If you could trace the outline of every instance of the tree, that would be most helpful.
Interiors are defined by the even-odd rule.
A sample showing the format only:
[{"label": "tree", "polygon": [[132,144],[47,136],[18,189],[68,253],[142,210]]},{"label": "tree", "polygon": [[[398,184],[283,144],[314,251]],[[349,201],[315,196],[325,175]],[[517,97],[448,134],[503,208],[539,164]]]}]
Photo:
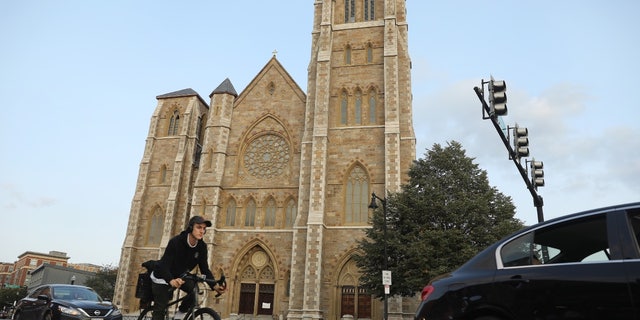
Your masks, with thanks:
[{"label": "tree", "polygon": [[0,310],[6,310],[15,304],[13,303],[23,298],[27,295],[27,286],[20,287],[14,286],[16,287],[4,287],[0,288]]},{"label": "tree", "polygon": [[489,185],[486,172],[473,163],[473,158],[467,157],[460,143],[452,141],[445,148],[435,143],[432,149],[426,151],[424,159],[418,159],[409,170],[409,182],[403,186],[398,194],[386,194],[386,238],[384,237],[385,221],[384,207],[375,211],[372,220],[372,228],[367,230],[366,237],[359,241],[360,254],[354,258],[363,272],[361,283],[379,298],[384,296],[381,278],[381,271],[384,264],[384,247],[386,243],[388,269],[392,271],[391,295],[414,296],[431,278],[454,270],[490,244],[523,227],[523,223],[514,217],[515,209],[511,199]]},{"label": "tree", "polygon": [[96,275],[88,279],[85,283],[85,285],[92,288],[104,299],[108,300],[112,300],[114,293],[118,269],[119,268],[109,265],[105,265],[96,274]]}]

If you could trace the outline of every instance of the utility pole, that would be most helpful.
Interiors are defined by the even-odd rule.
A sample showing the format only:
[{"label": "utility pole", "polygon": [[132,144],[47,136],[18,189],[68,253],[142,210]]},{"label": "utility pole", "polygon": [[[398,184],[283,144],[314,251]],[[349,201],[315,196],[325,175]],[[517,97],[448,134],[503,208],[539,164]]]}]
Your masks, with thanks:
[{"label": "utility pole", "polygon": [[[529,156],[529,148],[528,129],[517,125],[513,127],[505,127],[500,117],[506,115],[508,111],[506,103],[507,99],[506,92],[506,83],[502,80],[494,80],[492,76],[489,81],[481,80],[481,87],[474,87],[474,90],[482,104],[482,110],[483,120],[490,120],[504,144],[508,152],[509,156],[518,170],[533,198],[533,203],[537,210],[538,223],[544,221],[543,208],[543,199],[537,192],[537,188],[544,186],[544,174],[542,161],[529,160],[525,159],[525,168],[522,164],[522,159]],[[488,84],[489,96],[489,104],[485,101],[484,86]],[[513,135],[513,149],[510,143],[509,134],[511,131]],[[529,178],[526,166],[529,165],[531,180]]]}]

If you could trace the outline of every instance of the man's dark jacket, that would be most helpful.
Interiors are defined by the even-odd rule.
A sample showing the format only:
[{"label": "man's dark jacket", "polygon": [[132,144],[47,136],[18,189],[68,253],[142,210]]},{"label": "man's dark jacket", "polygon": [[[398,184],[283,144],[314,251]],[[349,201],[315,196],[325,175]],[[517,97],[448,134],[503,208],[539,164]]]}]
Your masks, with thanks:
[{"label": "man's dark jacket", "polygon": [[207,279],[214,279],[208,265],[208,258],[207,245],[200,239],[193,249],[188,243],[188,238],[189,232],[183,231],[170,240],[161,259],[157,263],[154,270],[154,277],[163,279],[168,283],[173,279],[178,278],[186,272],[190,272],[197,265],[201,274],[205,274]]}]

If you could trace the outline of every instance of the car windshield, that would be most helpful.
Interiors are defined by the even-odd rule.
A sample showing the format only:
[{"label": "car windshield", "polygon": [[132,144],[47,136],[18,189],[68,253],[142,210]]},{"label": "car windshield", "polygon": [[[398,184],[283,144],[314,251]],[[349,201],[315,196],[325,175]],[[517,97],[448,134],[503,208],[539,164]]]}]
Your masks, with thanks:
[{"label": "car windshield", "polygon": [[71,301],[74,300],[80,300],[101,302],[102,300],[100,296],[94,291],[87,288],[79,287],[68,286],[66,287],[57,287],[53,288],[53,298],[55,299]]}]

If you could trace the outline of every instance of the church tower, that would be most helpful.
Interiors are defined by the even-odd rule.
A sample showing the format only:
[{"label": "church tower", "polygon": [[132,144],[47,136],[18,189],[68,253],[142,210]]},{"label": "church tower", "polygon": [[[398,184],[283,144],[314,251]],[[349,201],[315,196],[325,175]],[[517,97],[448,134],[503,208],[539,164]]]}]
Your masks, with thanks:
[{"label": "church tower", "polygon": [[371,213],[368,207],[371,191],[380,195],[398,191],[415,156],[415,138],[412,122],[410,70],[411,63],[408,52],[405,0],[342,0],[338,1],[316,1],[312,38],[312,52],[309,70],[306,110],[306,125],[303,139],[300,178],[300,212],[306,216],[304,228],[294,228],[291,268],[291,288],[289,318],[319,318],[338,319],[346,313],[359,318],[381,318],[380,308],[371,308],[371,297],[359,289],[358,272],[352,259],[357,239],[362,236]]},{"label": "church tower", "polygon": [[[224,319],[243,314],[246,319],[277,315],[287,319],[340,319],[346,315],[362,318],[382,319],[382,303],[359,286],[360,274],[352,258],[357,251],[357,240],[364,236],[372,213],[368,206],[373,191],[380,196],[399,190],[415,157],[415,139],[412,120],[412,104],[405,0],[315,0],[311,53],[306,94],[302,91],[274,55],[239,95],[228,78],[210,93],[208,104],[194,90],[188,89],[157,96],[158,104],[153,115],[130,213],[128,229],[123,246],[114,301],[127,313],[136,313],[138,300],[134,298],[135,282],[143,261],[160,258],[169,239],[183,229],[190,216],[201,215],[213,222],[204,239],[209,248],[210,267],[215,274],[225,273],[229,287],[226,294],[218,299],[209,294],[206,304],[219,312]],[[396,297],[389,302],[389,318],[411,317],[416,305]]]}]

